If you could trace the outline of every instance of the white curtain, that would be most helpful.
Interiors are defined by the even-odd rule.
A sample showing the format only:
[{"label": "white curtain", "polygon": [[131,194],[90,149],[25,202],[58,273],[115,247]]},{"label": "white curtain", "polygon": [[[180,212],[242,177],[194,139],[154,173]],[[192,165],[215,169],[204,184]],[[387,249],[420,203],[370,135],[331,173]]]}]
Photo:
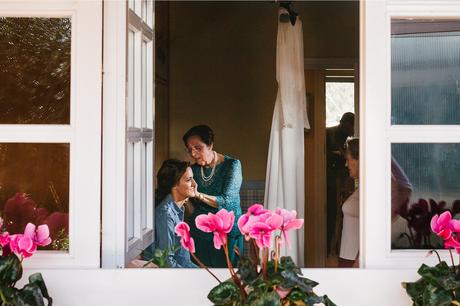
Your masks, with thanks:
[{"label": "white curtain", "polygon": [[[304,69],[303,34],[301,21],[298,16],[294,27],[290,22],[286,23],[278,22],[277,47],[277,67],[276,76],[278,84],[278,91],[273,115],[268,156],[264,202],[266,207],[273,210],[277,207],[298,211],[298,218],[304,218],[304,128],[309,128],[308,119],[306,113],[306,99]],[[289,233],[291,243],[291,247],[284,246],[283,254],[292,256],[293,260],[300,266],[304,266],[304,228]],[[279,14],[286,13],[286,9],[280,8]]]}]

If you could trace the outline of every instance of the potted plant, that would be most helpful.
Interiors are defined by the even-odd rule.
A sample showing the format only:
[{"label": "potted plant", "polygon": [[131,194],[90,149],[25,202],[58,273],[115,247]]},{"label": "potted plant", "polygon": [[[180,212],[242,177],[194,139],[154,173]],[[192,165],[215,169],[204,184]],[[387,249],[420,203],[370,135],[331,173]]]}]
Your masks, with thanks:
[{"label": "potted plant", "polygon": [[[41,225],[37,227],[33,223],[28,223],[23,234],[17,234],[11,235],[7,232],[0,232],[0,244],[2,252],[0,258],[0,305],[45,306],[44,299],[47,299],[47,305],[52,305],[52,299],[49,295],[41,273],[35,273],[29,276],[29,283],[20,289],[16,287],[17,281],[21,279],[23,271],[22,266],[22,261],[27,258],[32,256],[36,251],[38,246],[45,246],[51,244],[51,239],[49,236],[49,229],[47,225]],[[0,217],[0,229],[3,225],[3,221]]]},{"label": "potted plant", "polygon": [[415,282],[403,282],[402,285],[412,300],[414,306],[418,306],[423,305],[427,306],[460,305],[460,264],[456,266],[453,259],[452,248],[458,254],[460,254],[460,220],[452,219],[451,211],[446,211],[439,215],[434,215],[431,220],[431,230],[444,241],[444,248],[448,249],[451,261],[451,266],[441,259],[437,251],[433,249],[429,252],[437,255],[439,262],[436,266],[432,267],[422,264],[418,271],[421,276],[421,278]]},{"label": "potted plant", "polygon": [[235,218],[233,212],[222,209],[215,214],[210,213],[198,216],[195,221],[198,229],[214,234],[214,247],[218,249],[223,248],[227,259],[227,263],[231,278],[224,281],[219,280],[195,255],[194,239],[190,236],[189,227],[184,221],[176,226],[176,234],[181,237],[181,245],[189,251],[191,255],[200,266],[208,271],[217,280],[218,285],[211,289],[207,298],[216,305],[278,305],[282,306],[323,304],[327,306],[336,305],[325,295],[320,297],[314,293],[313,289],[318,283],[303,276],[300,270],[289,256],[280,256],[280,250],[283,243],[289,244],[288,232],[293,229],[300,229],[303,224],[303,219],[297,219],[297,212],[278,208],[275,212],[265,209],[261,204],[254,204],[249,208],[247,213],[241,216],[237,222],[239,229],[251,246],[251,255],[247,257],[241,256],[236,271],[229,258],[229,252],[227,242],[227,235],[232,229]]}]

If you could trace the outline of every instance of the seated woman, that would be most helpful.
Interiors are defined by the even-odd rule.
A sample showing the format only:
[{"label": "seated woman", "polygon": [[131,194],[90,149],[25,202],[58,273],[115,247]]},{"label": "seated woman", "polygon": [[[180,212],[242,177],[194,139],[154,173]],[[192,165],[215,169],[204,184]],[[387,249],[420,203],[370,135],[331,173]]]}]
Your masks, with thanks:
[{"label": "seated woman", "polygon": [[154,249],[166,250],[170,250],[167,260],[170,267],[177,268],[194,268],[198,267],[190,260],[190,253],[180,245],[180,238],[175,233],[175,229],[176,225],[184,220],[184,206],[189,197],[194,197],[196,192],[196,183],[193,178],[193,173],[188,162],[172,159],[164,161],[157,175],[157,181],[158,187],[156,191],[155,226],[155,234]]},{"label": "seated woman", "polygon": [[[339,258],[339,267],[352,267],[357,259],[359,252],[359,189],[356,189],[344,203],[342,206],[343,218],[343,223],[342,234]],[[346,164],[348,168],[350,177],[356,180],[359,178],[359,140],[356,138],[351,138],[345,143],[346,148],[345,152]]]},{"label": "seated woman", "polygon": [[242,212],[240,204],[240,190],[242,182],[242,174],[240,161],[229,156],[217,153],[213,150],[214,134],[211,128],[205,125],[200,125],[191,128],[183,137],[183,141],[190,156],[195,160],[195,164],[191,166],[195,178],[197,183],[197,191],[193,203],[193,211],[188,219],[191,230],[191,236],[194,238],[197,257],[206,265],[210,267],[226,267],[226,258],[223,249],[215,250],[213,242],[213,234],[203,232],[197,229],[195,223],[195,217],[201,214],[214,213],[221,209],[225,209],[229,211],[233,211],[235,216],[235,222],[231,232],[228,235],[228,247],[230,259],[233,265],[237,264],[238,255],[234,251],[236,246],[242,253],[243,243],[243,238],[237,226],[237,220],[241,216]]}]

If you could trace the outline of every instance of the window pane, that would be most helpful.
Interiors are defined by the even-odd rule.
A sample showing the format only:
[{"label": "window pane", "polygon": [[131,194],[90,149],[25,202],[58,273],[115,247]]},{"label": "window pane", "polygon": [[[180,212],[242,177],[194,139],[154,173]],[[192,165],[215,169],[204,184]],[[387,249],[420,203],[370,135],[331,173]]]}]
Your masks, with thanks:
[{"label": "window pane", "polygon": [[460,52],[460,26],[458,22],[449,21],[443,22],[412,21],[392,20],[391,53],[391,79],[392,85],[391,120],[392,124],[460,124]]},{"label": "window pane", "polygon": [[128,109],[127,114],[128,118],[127,123],[128,121],[128,126],[134,126],[135,118],[135,111],[134,107],[135,103],[135,49],[135,34],[133,31],[129,31],[128,34]]},{"label": "window pane", "polygon": [[354,113],[354,82],[326,82],[326,127],[329,127],[338,125],[343,114],[347,112],[351,112]]},{"label": "window pane", "polygon": [[[397,213],[393,214],[392,236],[392,247],[397,249],[404,248],[424,248],[441,247],[440,241],[431,233],[430,224],[431,217],[443,209],[454,209],[454,214],[460,207],[460,144],[407,143],[401,144],[392,144],[392,211]],[[459,204],[454,205],[455,201]]]},{"label": "window pane", "polygon": [[53,243],[44,249],[63,250],[68,250],[69,244],[68,236],[69,192],[69,144],[65,143],[46,144],[42,143],[1,143],[0,148],[0,205],[5,226],[5,230],[12,234],[23,233],[28,221],[37,225],[48,224]]},{"label": "window pane", "polygon": [[30,18],[0,17],[0,124],[70,124],[70,115],[71,27],[71,18]]},{"label": "window pane", "polygon": [[134,143],[128,143],[127,156],[127,212],[128,234],[127,232],[128,239],[134,237],[134,203],[135,201],[134,194]]}]

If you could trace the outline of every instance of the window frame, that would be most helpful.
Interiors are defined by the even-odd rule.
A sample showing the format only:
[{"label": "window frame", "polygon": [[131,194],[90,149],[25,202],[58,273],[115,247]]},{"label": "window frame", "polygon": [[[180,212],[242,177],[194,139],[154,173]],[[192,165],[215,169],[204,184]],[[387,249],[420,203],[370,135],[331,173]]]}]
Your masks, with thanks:
[{"label": "window frame", "polygon": [[[361,47],[362,60],[364,64],[361,82],[365,83],[361,108],[361,131],[362,139],[359,150],[366,153],[360,161],[360,174],[362,187],[360,191],[361,205],[361,233],[362,267],[369,268],[418,268],[421,263],[436,264],[437,260],[436,256],[425,257],[429,250],[391,250],[391,143],[460,143],[460,125],[391,125],[391,19],[405,18],[424,19],[431,18],[460,20],[460,4],[452,2],[439,6],[434,3],[408,3],[404,1],[373,1],[366,3],[364,21],[365,33],[363,38],[364,43]],[[441,258],[447,260],[449,256],[447,250],[440,250]]]},{"label": "window frame", "polygon": [[[154,30],[148,26],[153,24],[153,19],[149,22],[142,18],[140,9],[133,11],[127,2],[109,1],[104,4],[104,47],[104,128],[103,151],[108,153],[103,154],[103,175],[102,220],[103,224],[102,239],[102,268],[123,268],[144,249],[153,242],[154,233],[153,188],[154,184],[153,169],[154,158],[153,123],[154,100],[153,75]],[[133,104],[130,100],[129,67],[130,60],[128,32],[134,32],[134,65]],[[134,147],[134,181],[130,181],[128,170],[129,158],[128,147],[131,143]],[[135,198],[130,215],[128,199],[130,183],[132,184]],[[153,9],[153,2],[149,0],[136,1],[136,8],[144,7],[146,1],[146,7]],[[143,42],[146,42],[146,56],[147,70],[142,69]],[[128,237],[128,218],[133,215],[133,237]],[[147,18],[153,18],[153,12],[146,14]],[[134,110],[133,123],[129,118]],[[113,193],[115,185],[117,192]],[[127,22],[120,23],[120,19]],[[145,83],[142,77],[146,77]]]},{"label": "window frame", "polygon": [[12,3],[0,3],[0,15],[7,17],[25,17],[70,18],[72,23],[71,49],[70,124],[8,124],[0,125],[0,142],[29,143],[69,143],[70,150],[69,181],[69,252],[59,251],[39,251],[32,257],[24,262],[24,268],[73,268],[77,267],[96,268],[100,266],[100,215],[99,210],[93,210],[100,202],[100,173],[101,153],[100,149],[101,133],[100,123],[101,113],[101,84],[102,80],[100,70],[102,60],[99,55],[102,51],[102,30],[99,26],[102,20],[102,2],[84,2],[62,1],[58,3],[37,1],[20,1]]}]

